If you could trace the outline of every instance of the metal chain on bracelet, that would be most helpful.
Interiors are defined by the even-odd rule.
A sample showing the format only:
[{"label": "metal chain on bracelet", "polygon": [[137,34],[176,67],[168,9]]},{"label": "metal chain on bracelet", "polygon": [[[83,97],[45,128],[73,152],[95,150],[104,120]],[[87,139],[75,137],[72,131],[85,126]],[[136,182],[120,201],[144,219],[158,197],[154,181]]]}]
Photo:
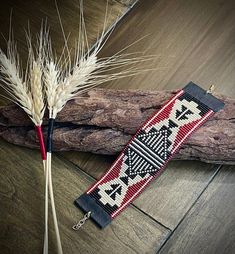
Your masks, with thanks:
[{"label": "metal chain on bracelet", "polygon": [[72,229],[76,231],[79,230],[90,217],[91,215],[91,211],[90,211],[88,212],[84,215],[84,216],[77,224],[73,225]]}]

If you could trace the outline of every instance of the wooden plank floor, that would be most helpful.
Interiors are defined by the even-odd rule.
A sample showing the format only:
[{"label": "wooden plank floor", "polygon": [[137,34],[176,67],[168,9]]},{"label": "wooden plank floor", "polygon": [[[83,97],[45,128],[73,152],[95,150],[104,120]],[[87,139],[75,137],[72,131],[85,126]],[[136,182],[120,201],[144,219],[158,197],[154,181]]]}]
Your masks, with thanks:
[{"label": "wooden plank floor", "polygon": [[235,205],[235,178],[234,167],[223,167],[220,171],[190,211],[176,230],[168,240],[160,252],[161,254],[172,253],[195,253],[206,254],[211,253],[215,254],[228,253],[234,253],[235,245],[235,224],[234,220],[235,208],[234,203]]},{"label": "wooden plank floor", "polygon": [[[73,200],[78,196],[108,168],[115,158],[75,152],[57,153],[53,161],[53,171],[56,199],[64,249],[65,253],[157,253],[230,253],[234,252],[235,229],[234,201],[235,167],[221,167],[193,161],[189,162],[180,161],[170,163],[165,172],[144,191],[131,206],[115,219],[111,226],[102,231],[98,230],[90,221],[78,232],[72,232],[71,227],[73,221],[81,217],[82,213],[72,205]],[[206,88],[212,83],[216,85],[215,91],[235,97],[235,1],[207,0],[157,0],[138,1],[135,6],[120,22],[107,45],[100,54],[103,56],[110,55],[144,36],[145,38],[130,48],[128,52],[143,51],[147,54],[156,54],[156,60],[143,66],[143,68],[156,68],[156,70],[134,77],[108,83],[105,87],[117,89],[165,89],[180,88],[191,79]],[[0,186],[0,205],[1,209],[0,220],[0,253],[40,253],[43,237],[43,178],[38,152],[8,144],[0,141],[0,165],[1,169]],[[14,18],[13,22],[18,40],[23,43],[23,31],[20,26],[27,24],[27,18],[31,20],[32,32],[39,28],[41,17],[47,14],[50,23],[56,48],[59,52],[62,40],[53,3],[49,1],[38,1],[33,3],[26,1],[19,3],[12,0],[4,4],[0,11],[0,31],[6,34],[8,26],[9,9],[14,6]],[[106,1],[90,1],[85,1],[86,5],[87,26],[90,44],[94,43],[98,28],[102,27]],[[72,30],[71,37],[76,36],[74,29],[77,25],[76,18],[78,12],[73,1],[58,1],[66,30]],[[125,12],[132,1],[109,1],[113,8],[109,25],[116,19],[118,14]],[[50,239],[50,253],[55,253],[55,240],[53,236]],[[49,235],[53,235],[53,229],[51,224]],[[24,55],[26,46],[22,46],[21,51]],[[3,40],[0,44],[4,48]]]},{"label": "wooden plank floor", "polygon": [[[73,204],[74,197],[83,193],[94,181],[77,167],[68,162],[58,158],[54,158],[53,163],[53,176],[55,189],[55,199],[57,202],[58,217],[60,222],[61,236],[63,244],[64,253],[96,253],[94,252],[108,254],[111,249],[112,253],[143,253],[142,249],[148,253],[154,253],[157,247],[164,239],[168,235],[169,231],[147,216],[146,216],[138,209],[132,207],[123,213],[121,218],[117,220],[109,227],[102,231],[96,227],[89,221],[84,228],[77,232],[73,231],[71,227],[75,222],[82,217],[82,212],[76,208]],[[32,150],[18,147],[7,143],[1,142],[0,151],[0,158],[1,176],[0,180],[1,214],[0,247],[1,253],[41,253],[43,238],[43,177],[42,166],[37,152]],[[55,239],[52,225],[50,225],[50,253],[56,253]]]}]

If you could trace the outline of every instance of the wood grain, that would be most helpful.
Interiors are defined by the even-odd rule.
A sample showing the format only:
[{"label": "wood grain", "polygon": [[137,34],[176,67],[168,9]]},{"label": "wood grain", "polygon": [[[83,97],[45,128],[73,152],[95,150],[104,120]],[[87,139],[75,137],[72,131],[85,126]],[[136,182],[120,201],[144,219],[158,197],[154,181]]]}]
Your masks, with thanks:
[{"label": "wood grain", "polygon": [[124,5],[129,6],[133,5],[136,1],[137,3],[137,0],[115,0],[118,2]]},{"label": "wood grain", "polygon": [[205,191],[201,197],[187,215],[179,227],[175,231],[159,253],[161,254],[180,253],[209,254],[207,253],[220,254],[229,254],[234,253],[235,245],[234,238],[235,240],[235,219],[234,221],[235,207],[234,205],[235,201],[235,180],[234,167],[224,167],[216,176],[214,180]]},{"label": "wood grain", "polygon": [[[34,43],[36,40],[36,35],[40,29],[42,20],[46,20],[49,25],[51,33],[53,48],[59,55],[62,51],[64,42],[54,0],[42,1],[33,1],[28,0],[22,1],[10,0],[5,2],[1,5],[0,16],[0,30],[2,35],[6,38],[8,38],[10,18],[10,14],[12,9],[12,26],[14,33],[15,40],[17,41],[18,48],[24,67],[27,59],[27,52],[25,36],[25,29],[27,30],[29,24]],[[120,16],[128,9],[128,1],[126,1],[126,6],[117,1],[109,0],[101,0],[97,1],[87,0],[84,3],[84,13],[86,24],[86,28],[88,32],[88,39],[90,46],[92,46],[103,29],[105,21],[105,14],[107,3],[108,1],[108,13],[110,13],[106,27],[107,28]],[[79,13],[79,1],[73,1],[71,0],[67,1],[57,0],[59,10],[65,32],[65,34],[69,36],[68,44],[70,48],[73,48],[78,37]],[[0,45],[2,49],[6,49],[6,43],[3,37],[0,41]]]},{"label": "wood grain", "polygon": [[141,38],[143,39],[129,48],[127,52],[140,52],[156,55],[156,60],[141,67],[145,68],[150,67],[155,68],[153,71],[124,79],[111,82],[104,87],[119,89],[135,89],[156,90],[179,89],[191,80],[199,84],[206,89],[213,83],[216,88],[216,92],[235,98],[235,75],[234,71],[235,67],[234,48],[235,38],[234,34],[235,28],[234,20],[235,4],[233,0],[222,1],[218,0],[212,1],[195,0],[181,1],[148,0],[138,2],[133,10],[124,18],[115,31],[111,39],[102,52],[102,56],[111,54],[136,41]]},{"label": "wood grain", "polygon": [[[79,232],[75,232],[70,228],[76,221],[82,217],[82,212],[73,205],[74,199],[83,193],[94,181],[91,177],[89,177],[76,167],[65,161],[54,157],[53,164],[53,175],[55,191],[55,195],[62,240],[64,249],[64,253],[84,253],[94,253],[94,249],[99,253],[107,254],[111,249],[113,253],[155,253],[156,247],[159,246],[169,232],[169,231],[135,208],[131,207],[124,212],[117,220],[113,221],[112,225],[104,230],[98,229],[92,222],[88,222]],[[6,143],[2,141],[0,144],[0,159],[1,174],[0,181],[0,207],[4,207],[1,211],[0,249],[2,254],[11,253],[41,253],[42,248],[43,236],[43,170],[39,153],[35,151],[27,149],[23,149]],[[52,225],[50,225],[50,253],[56,253],[54,234]]]}]

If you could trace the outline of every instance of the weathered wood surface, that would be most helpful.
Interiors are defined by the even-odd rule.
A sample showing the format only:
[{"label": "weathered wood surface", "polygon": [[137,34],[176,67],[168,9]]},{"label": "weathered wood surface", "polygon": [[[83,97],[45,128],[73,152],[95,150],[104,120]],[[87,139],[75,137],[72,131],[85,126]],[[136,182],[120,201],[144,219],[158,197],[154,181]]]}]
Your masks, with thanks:
[{"label": "weathered wood surface", "polygon": [[[57,121],[57,127],[53,135],[55,151],[64,151],[75,150],[103,154],[116,154],[121,151],[131,137],[142,124],[155,112],[161,107],[163,103],[176,93],[173,91],[150,92],[136,91],[127,91],[100,89],[96,89],[83,96],[74,100],[69,103],[58,116]],[[218,98],[225,102],[225,108],[214,116],[196,132],[192,134],[174,158],[176,159],[192,160],[194,159],[207,162],[214,163],[235,164],[235,99],[217,95]],[[27,128],[32,125],[28,117],[24,114],[20,108],[13,105],[0,108],[0,125],[7,126],[0,131],[0,135],[9,142],[20,145],[36,148],[38,145],[35,140],[35,135],[34,128]],[[23,126],[18,128],[15,126]]]},{"label": "weathered wood surface", "polygon": [[[83,213],[73,205],[73,201],[87,189],[95,180],[85,174],[81,170],[70,163],[54,157],[53,164],[53,175],[55,190],[55,197],[60,225],[64,253],[74,254],[81,253],[93,253],[106,254],[111,251],[116,254],[123,253],[134,254],[151,253],[155,254],[156,248],[160,246],[169,231],[140,211],[132,206],[121,215],[118,220],[114,220],[111,226],[103,230],[98,229],[90,220],[80,231],[76,232],[71,229],[71,226],[83,216]],[[0,236],[0,249],[2,254],[25,253],[23,254],[42,253],[43,233],[44,229],[43,220],[44,192],[43,169],[39,152],[11,145],[2,141],[0,144],[0,166],[1,170],[0,185],[0,200],[1,214],[0,221],[1,225]],[[49,253],[56,253],[56,248],[52,223],[50,226],[50,248]]]},{"label": "weathered wood surface", "polygon": [[235,245],[235,222],[234,218],[235,210],[235,180],[234,167],[223,167],[223,170],[216,175],[213,181],[199,199],[178,228],[171,236],[159,253],[161,254],[178,253],[209,254],[211,253],[216,254],[230,254],[234,253]]}]

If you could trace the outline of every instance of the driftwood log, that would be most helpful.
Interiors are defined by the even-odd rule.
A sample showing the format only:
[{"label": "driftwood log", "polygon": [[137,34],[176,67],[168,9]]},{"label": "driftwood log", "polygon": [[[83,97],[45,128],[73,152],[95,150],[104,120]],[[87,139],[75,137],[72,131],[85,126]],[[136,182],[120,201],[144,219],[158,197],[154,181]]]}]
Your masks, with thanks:
[{"label": "driftwood log", "polygon": [[[176,93],[176,91],[124,91],[100,89],[96,89],[85,94],[69,102],[63,110],[58,116],[53,138],[55,151],[63,151],[74,150],[90,152],[98,154],[105,154],[112,155],[120,152],[125,145],[138,128],[149,117],[161,107],[163,103]],[[192,160],[194,159],[212,163],[235,164],[235,100],[221,95],[216,95],[225,102],[225,108],[221,111],[217,113],[197,131],[191,135],[175,157],[175,159]],[[15,144],[32,148],[38,148],[38,144],[35,140],[35,133],[31,122],[20,108],[13,105],[0,107],[0,136],[7,141]],[[46,132],[46,120],[44,131]]]}]

